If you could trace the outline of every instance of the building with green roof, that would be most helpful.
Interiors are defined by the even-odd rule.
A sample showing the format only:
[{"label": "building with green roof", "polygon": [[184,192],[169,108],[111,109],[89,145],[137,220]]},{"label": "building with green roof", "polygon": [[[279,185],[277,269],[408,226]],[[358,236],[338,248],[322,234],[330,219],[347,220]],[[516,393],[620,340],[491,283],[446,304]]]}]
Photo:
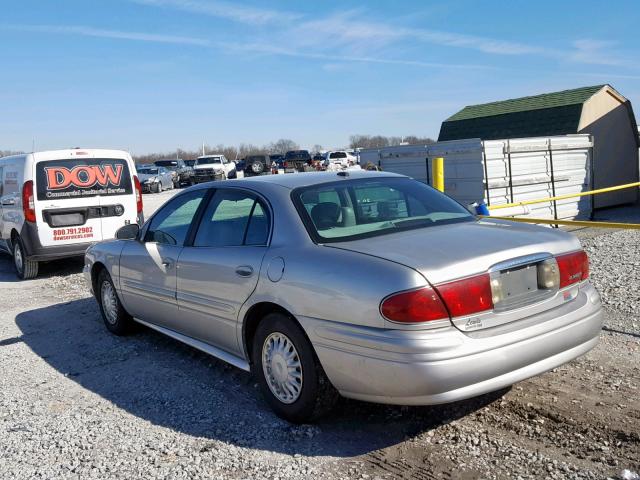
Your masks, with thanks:
[{"label": "building with green roof", "polygon": [[[631,103],[611,86],[605,84],[476,105],[467,106],[447,119],[442,124],[438,141],[446,141],[475,138],[486,140],[566,135],[582,133],[592,134],[594,140],[593,155],[592,184],[595,189],[639,181],[638,149],[640,145],[637,125]],[[635,202],[637,198],[637,188],[595,196],[594,206],[598,208]]]}]

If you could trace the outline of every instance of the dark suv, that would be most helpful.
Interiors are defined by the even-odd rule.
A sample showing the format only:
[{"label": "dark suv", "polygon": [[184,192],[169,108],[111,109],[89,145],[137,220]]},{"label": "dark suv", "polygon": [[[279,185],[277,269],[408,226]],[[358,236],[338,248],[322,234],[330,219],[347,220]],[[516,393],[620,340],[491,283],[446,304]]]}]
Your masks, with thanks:
[{"label": "dark suv", "polygon": [[260,175],[266,173],[271,173],[271,160],[269,155],[249,155],[244,160],[244,170],[245,176],[249,176]]},{"label": "dark suv", "polygon": [[194,175],[193,168],[189,166],[181,159],[177,159],[173,160],[161,160],[154,162],[154,165],[160,167],[164,167],[172,172],[174,187],[178,187],[182,185],[193,185],[194,181]]},{"label": "dark suv", "polygon": [[312,158],[308,150],[294,150],[286,152],[284,160],[285,165],[285,169],[290,169],[292,168],[300,172],[305,172],[305,167],[312,166]]}]

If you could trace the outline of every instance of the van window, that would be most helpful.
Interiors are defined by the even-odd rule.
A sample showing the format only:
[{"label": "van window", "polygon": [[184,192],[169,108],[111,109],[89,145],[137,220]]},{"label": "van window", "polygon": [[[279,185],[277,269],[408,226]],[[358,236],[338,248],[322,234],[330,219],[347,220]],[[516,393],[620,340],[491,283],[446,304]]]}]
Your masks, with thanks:
[{"label": "van window", "polygon": [[132,194],[131,176],[127,161],[123,159],[78,159],[69,159],[42,161],[36,164],[36,174],[37,196],[38,200],[73,198],[81,198],[97,196],[106,196]]}]

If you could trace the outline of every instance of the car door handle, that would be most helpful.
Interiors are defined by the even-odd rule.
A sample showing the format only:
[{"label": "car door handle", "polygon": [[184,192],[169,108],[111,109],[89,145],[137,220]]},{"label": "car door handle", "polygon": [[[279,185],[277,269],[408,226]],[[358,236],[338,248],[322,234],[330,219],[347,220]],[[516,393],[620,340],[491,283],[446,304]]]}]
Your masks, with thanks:
[{"label": "car door handle", "polygon": [[165,268],[169,268],[174,264],[171,261],[167,260],[163,260],[162,263],[162,264]]},{"label": "car door handle", "polygon": [[250,266],[244,265],[240,266],[238,266],[235,271],[239,276],[246,277],[250,277],[253,273],[254,269]]}]

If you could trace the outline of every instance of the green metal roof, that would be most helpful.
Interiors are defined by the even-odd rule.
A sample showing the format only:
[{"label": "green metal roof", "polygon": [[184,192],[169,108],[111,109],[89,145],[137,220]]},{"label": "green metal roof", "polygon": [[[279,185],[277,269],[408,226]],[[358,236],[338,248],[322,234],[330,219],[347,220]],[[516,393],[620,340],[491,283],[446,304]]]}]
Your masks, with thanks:
[{"label": "green metal roof", "polygon": [[477,105],[467,106],[463,109],[447,119],[446,121],[453,121],[507,114],[511,113],[550,108],[579,104],[583,103],[606,85],[598,85],[569,90],[519,98]]},{"label": "green metal roof", "polygon": [[583,103],[606,85],[600,85],[563,91],[466,107],[442,123],[438,140],[443,141],[470,138],[480,138],[484,140],[525,137],[559,135],[577,133],[582,110]]}]

